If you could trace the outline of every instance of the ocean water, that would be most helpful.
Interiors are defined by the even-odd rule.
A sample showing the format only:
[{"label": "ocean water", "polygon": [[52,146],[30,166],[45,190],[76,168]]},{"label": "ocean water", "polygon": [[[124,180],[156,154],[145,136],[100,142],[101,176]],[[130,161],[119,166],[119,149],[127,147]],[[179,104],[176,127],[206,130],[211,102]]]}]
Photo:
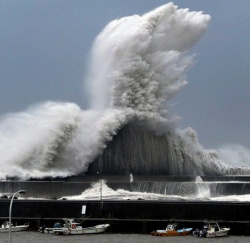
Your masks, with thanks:
[{"label": "ocean water", "polygon": [[[110,234],[108,233],[96,235],[91,235],[69,236],[62,236],[51,234],[44,234],[37,232],[25,231],[27,232],[18,232],[12,233],[12,242],[15,243],[69,243],[67,242],[76,243],[84,242],[89,243],[143,243],[179,243],[183,242],[188,243],[224,243],[247,243],[250,241],[250,237],[244,236],[232,236],[220,238],[202,238],[190,236],[164,237],[160,237],[152,236],[149,234]],[[2,233],[0,236],[0,243],[9,243],[9,237],[8,233]]]}]

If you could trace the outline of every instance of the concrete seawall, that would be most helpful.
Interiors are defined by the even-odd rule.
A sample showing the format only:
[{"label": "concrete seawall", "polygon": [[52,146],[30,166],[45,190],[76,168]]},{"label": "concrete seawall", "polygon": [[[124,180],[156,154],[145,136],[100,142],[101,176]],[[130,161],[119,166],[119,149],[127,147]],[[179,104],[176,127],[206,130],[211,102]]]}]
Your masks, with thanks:
[{"label": "concrete seawall", "polygon": [[[129,191],[155,193],[169,195],[179,195],[184,196],[193,195],[197,192],[199,184],[202,186],[202,183],[197,183],[196,182],[196,177],[190,176],[166,176],[168,177],[152,176],[148,177],[142,176],[134,176],[134,180],[131,184],[128,176],[77,176],[73,177],[53,179],[49,179],[41,181],[37,180],[25,181],[12,180],[8,181],[0,181],[0,193],[4,194],[13,193],[21,189],[27,191],[27,197],[48,199],[57,198],[82,194],[86,189],[90,188],[92,183],[98,182],[100,178],[106,181],[107,186],[113,190],[122,189]],[[203,176],[202,178],[205,186],[209,187],[210,191],[212,197],[223,195],[237,195],[250,194],[250,176],[223,176],[218,177],[214,176]]]},{"label": "concrete seawall", "polygon": [[[44,224],[52,226],[55,222],[64,218],[71,218],[80,219],[82,216],[82,206],[86,204],[86,210],[85,217],[89,218],[83,223],[91,225],[95,223],[107,222],[111,224],[111,230],[114,232],[122,232],[147,233],[159,227],[164,228],[169,221],[183,222],[187,225],[195,228],[202,226],[204,220],[214,220],[231,227],[231,233],[245,235],[249,234],[248,229],[250,225],[250,203],[219,202],[175,201],[148,201],[140,200],[134,201],[130,200],[124,201],[90,201],[56,200],[14,200],[12,211],[13,222],[25,222],[29,221],[31,228],[36,230],[39,226]],[[3,221],[8,219],[10,199],[0,199],[0,220]]]},{"label": "concrete seawall", "polygon": [[[190,176],[170,176],[166,177],[154,176],[147,177],[143,176],[134,176],[134,180],[132,186],[129,180],[129,176],[75,176],[66,178],[48,179],[43,181],[35,180],[26,181],[10,180],[0,182],[0,193],[9,195],[21,189],[26,190],[27,194],[24,196],[36,198],[46,198],[41,200],[22,199],[14,200],[12,211],[13,223],[24,223],[29,221],[31,229],[37,230],[40,225],[52,226],[57,221],[67,218],[79,219],[83,216],[88,219],[83,222],[83,226],[90,226],[96,224],[107,222],[111,225],[110,230],[114,232],[139,233],[148,233],[156,229],[165,228],[168,222],[173,221],[185,223],[186,227],[201,228],[205,219],[217,221],[221,224],[231,227],[230,234],[250,235],[250,202],[233,202],[201,200],[173,201],[175,200],[103,200],[101,203],[100,200],[51,200],[51,198],[60,198],[68,195],[79,195],[91,186],[92,183],[96,183],[101,178],[106,180],[106,185],[114,190],[121,188],[130,191],[137,191],[141,188],[143,192],[152,192],[153,188],[164,189],[167,194],[175,193],[188,192],[193,193],[197,190],[196,177]],[[242,195],[250,193],[250,176],[225,176],[221,177],[213,176],[203,176],[202,179],[206,185],[210,185],[211,193],[218,195],[237,194]],[[8,219],[10,199],[6,199],[0,198],[0,223]],[[82,206],[86,205],[86,213],[82,216]]]}]

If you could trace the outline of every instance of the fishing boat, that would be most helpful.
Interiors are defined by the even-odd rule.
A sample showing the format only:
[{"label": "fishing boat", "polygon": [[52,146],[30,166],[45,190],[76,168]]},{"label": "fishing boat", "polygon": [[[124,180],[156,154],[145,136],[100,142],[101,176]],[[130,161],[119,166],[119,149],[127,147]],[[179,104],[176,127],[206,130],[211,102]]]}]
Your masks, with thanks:
[{"label": "fishing boat", "polygon": [[210,238],[215,237],[223,237],[228,236],[228,231],[229,233],[230,229],[229,227],[222,226],[221,228],[218,223],[219,222],[206,222],[206,223],[200,231],[199,230],[195,230],[193,233],[194,236],[198,236]]},{"label": "fishing boat", "polygon": [[186,228],[182,227],[179,225],[175,223],[171,224],[168,224],[166,228],[167,229],[159,230],[158,230],[151,232],[151,235],[156,236],[179,236],[188,235],[192,230],[192,228]]},{"label": "fishing boat", "polygon": [[55,228],[49,228],[44,225],[44,226],[39,227],[38,232],[43,233],[54,233],[53,230]]},{"label": "fishing boat", "polygon": [[[102,224],[90,227],[82,228],[84,227],[80,226],[80,223],[75,222],[74,219],[70,219],[64,218],[64,223],[62,227],[60,227],[59,223],[58,225],[54,225],[53,232],[53,233],[61,235],[74,235],[91,234],[104,233],[107,229],[109,226],[109,224]],[[45,231],[46,233],[46,228]]]},{"label": "fishing boat", "polygon": [[[11,232],[13,232],[24,231],[28,229],[29,225],[30,224],[18,225],[14,226],[11,222]],[[0,231],[0,233],[5,232],[9,232],[9,230],[10,226],[9,221],[5,221],[1,226]]]}]

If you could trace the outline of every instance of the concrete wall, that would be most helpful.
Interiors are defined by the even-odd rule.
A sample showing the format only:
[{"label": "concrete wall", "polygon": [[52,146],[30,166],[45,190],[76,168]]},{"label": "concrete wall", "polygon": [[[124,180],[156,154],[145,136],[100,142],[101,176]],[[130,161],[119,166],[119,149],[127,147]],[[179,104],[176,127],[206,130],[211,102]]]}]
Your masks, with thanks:
[{"label": "concrete wall", "polygon": [[[62,218],[66,217],[79,218],[83,215],[81,213],[82,205],[87,205],[86,216],[91,215],[91,218],[105,218],[128,219],[132,219],[169,220],[173,219],[184,220],[195,220],[202,221],[206,219],[210,220],[240,222],[250,222],[250,203],[208,202],[195,202],[149,201],[140,200],[134,201],[103,201],[103,204],[99,201],[86,201],[52,200],[19,200],[14,200],[12,211],[12,216],[19,218],[33,218],[37,219],[46,218]],[[6,199],[0,199],[0,218],[8,217],[10,200]]]},{"label": "concrete wall", "polygon": [[[30,222],[31,229],[37,230],[38,227],[44,224],[47,226],[52,227],[55,222],[63,219],[61,218],[70,218],[79,219],[83,216],[89,219],[84,222],[84,227],[106,222],[111,224],[110,231],[115,232],[148,233],[156,229],[165,228],[169,221],[182,222],[185,226],[197,228],[202,227],[204,220],[215,220],[226,226],[231,226],[231,234],[247,234],[247,228],[250,227],[250,203],[198,202],[180,202],[158,201],[145,201],[141,200],[135,201],[103,201],[103,204],[99,201],[78,201],[56,200],[19,200],[14,200],[12,211],[12,222],[16,222],[21,223]],[[9,207],[10,203],[10,199],[0,199],[0,223],[8,219]],[[86,205],[86,215],[81,214],[83,205]]]}]

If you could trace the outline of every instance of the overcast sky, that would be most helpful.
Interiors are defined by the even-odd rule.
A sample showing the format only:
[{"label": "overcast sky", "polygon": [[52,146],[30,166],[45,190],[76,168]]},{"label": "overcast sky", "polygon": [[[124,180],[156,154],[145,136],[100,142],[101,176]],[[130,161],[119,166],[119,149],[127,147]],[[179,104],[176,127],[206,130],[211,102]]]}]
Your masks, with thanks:
[{"label": "overcast sky", "polygon": [[[95,38],[107,23],[114,19],[135,14],[142,14],[168,2],[161,0],[24,0],[0,0],[0,116],[9,113],[22,111],[32,104],[49,100],[74,102],[84,109],[87,109],[87,99],[84,89],[83,83],[88,61],[88,53]],[[212,17],[207,31],[203,37],[189,53],[197,53],[196,64],[188,73],[189,84],[171,101],[171,111],[183,118],[179,123],[180,128],[191,126],[197,132],[200,143],[206,148],[216,148],[222,145],[230,143],[240,144],[250,149],[250,27],[250,0],[221,0],[217,1],[199,0],[179,0],[173,2],[181,8],[186,8],[197,11],[202,11]]]}]

